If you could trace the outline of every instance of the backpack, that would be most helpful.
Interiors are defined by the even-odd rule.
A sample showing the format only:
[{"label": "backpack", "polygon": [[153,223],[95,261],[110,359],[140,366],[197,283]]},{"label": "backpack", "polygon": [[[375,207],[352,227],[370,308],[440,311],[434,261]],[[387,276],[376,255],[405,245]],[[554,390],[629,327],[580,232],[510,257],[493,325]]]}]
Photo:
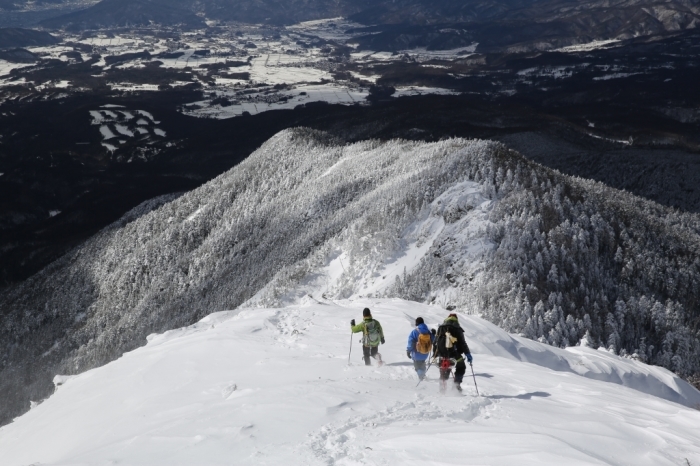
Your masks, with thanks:
[{"label": "backpack", "polygon": [[429,354],[431,349],[432,343],[430,334],[423,334],[419,333],[417,341],[415,347],[417,353],[424,354]]},{"label": "backpack", "polygon": [[458,339],[450,333],[450,329],[451,325],[442,324],[437,331],[437,336],[435,344],[437,354],[442,357],[450,357],[450,351],[453,347],[455,343],[457,343]]},{"label": "backpack", "polygon": [[378,346],[380,342],[381,338],[380,329],[380,324],[374,320],[369,321],[365,322],[364,345],[367,346]]}]

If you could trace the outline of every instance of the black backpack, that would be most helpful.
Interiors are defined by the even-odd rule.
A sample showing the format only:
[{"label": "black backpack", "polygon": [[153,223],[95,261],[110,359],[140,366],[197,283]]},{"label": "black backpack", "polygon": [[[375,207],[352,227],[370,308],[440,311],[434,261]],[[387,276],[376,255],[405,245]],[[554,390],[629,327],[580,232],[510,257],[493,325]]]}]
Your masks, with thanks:
[{"label": "black backpack", "polygon": [[451,325],[443,324],[438,327],[436,335],[434,352],[433,353],[438,355],[441,357],[450,357],[449,350],[447,347],[447,338],[446,333],[448,333],[450,329]]}]

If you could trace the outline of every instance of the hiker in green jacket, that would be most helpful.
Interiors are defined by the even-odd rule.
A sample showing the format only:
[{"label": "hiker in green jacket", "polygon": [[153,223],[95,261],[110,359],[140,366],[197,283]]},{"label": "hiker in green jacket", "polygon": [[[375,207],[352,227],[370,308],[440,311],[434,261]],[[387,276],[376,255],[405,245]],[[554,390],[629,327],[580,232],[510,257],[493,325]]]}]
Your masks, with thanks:
[{"label": "hiker in green jacket", "polygon": [[351,329],[353,333],[363,332],[363,340],[362,338],[364,360],[366,365],[371,365],[370,360],[370,356],[378,360],[378,364],[380,367],[383,363],[380,352],[378,354],[378,346],[385,343],[382,327],[380,323],[372,318],[371,312],[367,307],[363,311],[363,321],[359,324],[355,325],[355,320],[351,320]]}]

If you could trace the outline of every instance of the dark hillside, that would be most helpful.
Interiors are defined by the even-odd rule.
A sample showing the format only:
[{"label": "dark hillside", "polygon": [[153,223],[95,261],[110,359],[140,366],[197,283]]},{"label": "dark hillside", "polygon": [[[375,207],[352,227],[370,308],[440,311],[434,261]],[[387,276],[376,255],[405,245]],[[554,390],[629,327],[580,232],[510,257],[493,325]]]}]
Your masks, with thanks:
[{"label": "dark hillside", "polygon": [[193,13],[189,11],[174,7],[169,2],[158,0],[104,0],[98,4],[84,10],[45,20],[40,23],[43,27],[51,29],[61,29],[76,31],[105,28],[133,27],[146,26],[153,24],[165,26],[178,26],[186,28],[201,28],[206,27],[204,21]]},{"label": "dark hillside", "polygon": [[60,42],[59,39],[44,31],[40,31],[31,29],[9,28],[0,28],[0,49],[50,45]]}]

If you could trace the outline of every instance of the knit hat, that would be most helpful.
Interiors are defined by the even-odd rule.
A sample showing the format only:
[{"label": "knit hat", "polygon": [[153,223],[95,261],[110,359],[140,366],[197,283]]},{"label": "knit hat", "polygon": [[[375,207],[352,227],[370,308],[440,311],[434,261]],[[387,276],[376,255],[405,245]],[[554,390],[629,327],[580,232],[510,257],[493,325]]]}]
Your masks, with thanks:
[{"label": "knit hat", "polygon": [[424,319],[421,317],[417,317],[415,321],[415,326],[417,326],[424,323]]},{"label": "knit hat", "polygon": [[369,308],[365,308],[363,311],[363,317],[371,317],[371,312]]}]

